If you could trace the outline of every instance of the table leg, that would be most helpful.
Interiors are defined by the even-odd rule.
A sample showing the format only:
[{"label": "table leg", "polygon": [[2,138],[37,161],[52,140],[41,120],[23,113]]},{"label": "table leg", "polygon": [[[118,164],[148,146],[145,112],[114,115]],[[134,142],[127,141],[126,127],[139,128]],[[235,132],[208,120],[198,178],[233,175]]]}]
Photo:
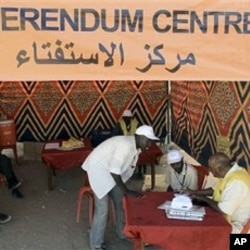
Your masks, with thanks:
[{"label": "table leg", "polygon": [[54,171],[52,167],[48,166],[47,165],[47,170],[48,184],[48,188],[49,190],[53,190],[54,189],[53,182],[53,177]]},{"label": "table leg", "polygon": [[151,189],[153,190],[155,187],[155,164],[152,163],[151,166]]}]

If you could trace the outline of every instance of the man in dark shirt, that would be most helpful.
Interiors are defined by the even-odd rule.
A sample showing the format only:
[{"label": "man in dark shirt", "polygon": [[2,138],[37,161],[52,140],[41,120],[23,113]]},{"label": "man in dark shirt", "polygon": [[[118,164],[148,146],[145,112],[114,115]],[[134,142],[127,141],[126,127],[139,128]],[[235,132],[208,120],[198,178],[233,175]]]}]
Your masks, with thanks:
[{"label": "man in dark shirt", "polygon": [[[21,184],[21,183],[17,178],[14,172],[13,171],[11,159],[5,155],[0,153],[0,173],[4,175],[6,179],[8,186],[9,190],[11,191],[13,196],[17,198],[23,198],[24,196],[18,189],[18,188]],[[10,221],[11,220],[11,216],[6,214],[0,213],[0,224],[6,223]]]}]

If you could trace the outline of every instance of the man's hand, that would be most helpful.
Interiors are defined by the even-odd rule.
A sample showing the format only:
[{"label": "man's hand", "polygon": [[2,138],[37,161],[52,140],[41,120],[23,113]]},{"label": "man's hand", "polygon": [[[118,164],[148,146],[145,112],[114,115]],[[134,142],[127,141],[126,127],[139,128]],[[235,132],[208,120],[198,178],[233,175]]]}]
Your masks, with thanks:
[{"label": "man's hand", "polygon": [[185,194],[189,196],[193,195],[197,192],[194,190],[190,190],[192,189],[184,188],[186,189],[181,189],[180,192],[180,194]]},{"label": "man's hand", "polygon": [[132,190],[127,190],[125,194],[128,196],[137,197],[138,198],[142,198],[144,195],[142,193]]}]

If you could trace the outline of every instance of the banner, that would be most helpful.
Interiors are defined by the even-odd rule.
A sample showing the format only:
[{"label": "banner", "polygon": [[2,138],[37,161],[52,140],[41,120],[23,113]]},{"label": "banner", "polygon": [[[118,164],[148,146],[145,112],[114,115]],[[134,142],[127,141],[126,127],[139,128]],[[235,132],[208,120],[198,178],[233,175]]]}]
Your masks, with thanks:
[{"label": "banner", "polygon": [[1,55],[0,76],[1,81],[71,80],[243,80],[249,80],[250,56],[250,0],[187,1],[169,0],[132,0],[121,1],[117,0],[73,0],[69,1],[63,0],[45,1],[39,0],[25,1],[8,1],[0,0],[0,51]]}]

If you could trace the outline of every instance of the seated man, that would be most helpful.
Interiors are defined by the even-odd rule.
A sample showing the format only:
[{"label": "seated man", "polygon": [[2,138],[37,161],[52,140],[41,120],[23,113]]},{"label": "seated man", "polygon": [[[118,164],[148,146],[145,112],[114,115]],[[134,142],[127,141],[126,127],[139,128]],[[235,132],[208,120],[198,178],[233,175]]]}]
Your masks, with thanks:
[{"label": "seated man", "polygon": [[[206,189],[193,191],[188,189],[183,192],[190,195],[194,198],[199,201],[206,202],[209,206],[223,215],[228,221],[232,226],[232,233],[240,233],[244,226],[250,218],[250,175],[247,170],[241,167],[235,162],[231,162],[228,156],[224,153],[218,152],[211,156],[208,162],[209,168],[212,173],[215,177],[219,178],[215,187],[216,188],[208,188]],[[211,198],[207,196],[213,196]]]},{"label": "seated man", "polygon": [[9,190],[11,190],[13,196],[17,198],[22,198],[24,197],[22,193],[18,190],[18,188],[21,184],[21,183],[17,178],[14,172],[13,171],[11,159],[5,155],[4,155],[0,153],[0,173],[4,175],[6,179],[8,186]]},{"label": "seated man", "polygon": [[188,188],[194,190],[198,189],[198,179],[196,169],[191,165],[184,162],[182,153],[179,150],[175,149],[171,149],[167,154],[167,159],[168,163],[166,177],[166,182],[168,186],[169,184],[167,191],[175,191],[179,192],[183,189]]},{"label": "seated man", "polygon": [[[21,183],[17,178],[13,171],[12,166],[11,159],[7,157],[7,156],[0,153],[0,173],[4,175],[8,184],[9,191],[10,189],[11,191],[13,196],[17,198],[23,198],[24,196],[18,189],[18,188],[21,184]],[[6,214],[0,213],[0,224],[2,224],[6,223],[10,221],[12,217],[11,216]]]}]

